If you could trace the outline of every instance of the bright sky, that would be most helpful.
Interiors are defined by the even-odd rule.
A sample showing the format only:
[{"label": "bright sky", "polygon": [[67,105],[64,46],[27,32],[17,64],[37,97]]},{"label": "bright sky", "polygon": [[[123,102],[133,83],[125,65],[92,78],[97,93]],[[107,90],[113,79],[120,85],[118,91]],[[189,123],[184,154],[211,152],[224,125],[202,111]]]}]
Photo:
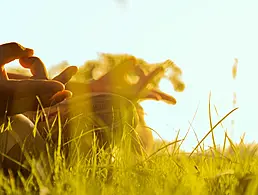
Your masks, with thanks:
[{"label": "bright sky", "polygon": [[[258,16],[258,2],[254,0],[194,0],[164,0],[160,1],[148,0],[128,0],[126,4],[122,4],[117,0],[96,1],[88,0],[46,0],[42,1],[26,0],[21,1],[5,0],[0,3],[1,10],[0,15],[1,20],[0,43],[15,41],[35,50],[35,54],[41,58],[45,63],[49,67],[65,60],[74,65],[81,65],[87,60],[95,59],[98,52],[121,53],[128,53],[144,59],[150,62],[160,62],[170,58],[183,70],[183,78],[187,88],[183,93],[175,93],[170,85],[164,81],[160,87],[177,98],[178,104],[174,106],[169,106],[164,103],[143,102],[144,108],[147,113],[146,120],[149,125],[158,131],[163,138],[169,141],[174,139],[179,128],[181,139],[186,132],[198,106],[198,111],[189,134],[182,148],[188,150],[192,149],[197,143],[193,130],[194,128],[200,140],[209,130],[208,111],[208,101],[209,91],[212,91],[212,105],[216,105],[221,117],[232,109],[233,92],[236,90],[239,109],[224,122],[224,129],[220,127],[214,130],[217,142],[222,143],[224,132],[226,128],[234,141],[238,142],[241,135],[246,132],[245,140],[250,142],[258,138],[258,130],[256,125],[258,105],[256,101],[258,97],[255,87],[258,82],[257,74],[258,36],[257,20]],[[239,66],[237,79],[233,81],[231,73],[231,69],[235,58],[239,58]],[[212,109],[214,123],[220,119]],[[235,120],[235,127],[232,131],[231,120]],[[206,146],[211,145],[210,139],[204,142]]]}]

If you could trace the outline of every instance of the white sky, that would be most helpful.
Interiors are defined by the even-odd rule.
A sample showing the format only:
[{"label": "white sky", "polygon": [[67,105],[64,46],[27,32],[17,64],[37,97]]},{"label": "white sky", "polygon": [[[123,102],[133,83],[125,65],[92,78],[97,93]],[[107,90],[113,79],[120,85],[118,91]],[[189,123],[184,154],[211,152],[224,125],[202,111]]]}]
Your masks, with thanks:
[{"label": "white sky", "polygon": [[[164,103],[143,102],[144,108],[147,113],[146,120],[149,125],[158,131],[163,138],[172,141],[175,137],[176,133],[180,128],[180,137],[184,136],[196,109],[199,103],[199,110],[192,126],[200,139],[209,131],[208,110],[208,101],[209,91],[212,90],[212,104],[216,105],[222,116],[232,109],[233,90],[237,92],[237,104],[240,108],[226,120],[224,124],[234,141],[238,141],[241,135],[246,131],[246,141],[250,142],[258,138],[257,127],[256,123],[258,106],[256,100],[258,96],[255,87],[258,82],[257,76],[258,36],[257,20],[258,16],[258,2],[254,0],[193,0],[155,0],[128,0],[126,4],[121,4],[116,0],[68,0],[46,0],[42,1],[26,0],[2,0],[0,4],[1,12],[0,43],[15,41],[35,50],[35,54],[41,58],[49,67],[65,60],[74,65],[81,65],[87,60],[95,59],[98,52],[121,53],[128,53],[144,59],[150,62],[160,62],[169,58],[182,68],[184,80],[187,86],[186,90],[182,93],[175,93],[167,82],[163,82],[161,88],[178,98],[178,104],[174,106],[169,106]],[[189,150],[195,146],[196,140],[192,129],[187,139],[183,145],[183,149]],[[235,58],[239,58],[239,66],[237,80],[233,81],[231,74],[231,69]],[[217,142],[222,143],[224,129],[218,127],[215,132]],[[232,132],[231,122],[234,118],[236,126]],[[214,123],[220,119],[213,112]],[[204,143],[210,145],[210,139]]]}]

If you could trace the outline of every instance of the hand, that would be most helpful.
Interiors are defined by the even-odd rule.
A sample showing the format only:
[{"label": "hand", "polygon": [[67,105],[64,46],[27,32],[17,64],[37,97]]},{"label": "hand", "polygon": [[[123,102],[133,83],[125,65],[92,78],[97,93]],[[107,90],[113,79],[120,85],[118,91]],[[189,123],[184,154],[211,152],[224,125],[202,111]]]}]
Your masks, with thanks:
[{"label": "hand", "polygon": [[[142,69],[136,64],[136,60],[133,56],[131,59],[127,60],[113,68],[113,69],[99,79],[90,83],[90,88],[92,92],[106,92],[115,93],[123,96],[131,100],[149,99],[156,100],[161,100],[166,102],[170,104],[176,104],[176,99],[168,94],[162,92],[158,89],[151,88],[147,87],[147,86],[156,75],[163,73],[164,69],[162,67],[158,67],[146,76]],[[139,78],[137,83],[133,84],[126,81],[126,74],[129,72],[134,72]],[[72,91],[77,88],[82,88],[80,84],[72,83],[68,83],[68,89]]]},{"label": "hand", "polygon": [[[69,67],[59,75],[52,80],[47,80],[47,73],[46,69],[44,65],[38,57],[32,57],[33,53],[34,53],[32,49],[26,48],[16,43],[8,43],[6,44],[0,45],[0,95],[0,116],[8,115],[12,115],[29,111],[37,110],[39,104],[36,96],[38,96],[40,100],[43,107],[48,107],[57,103],[58,103],[71,96],[71,92],[66,90],[63,84],[67,82],[77,71],[77,67]],[[29,68],[33,76],[29,79],[21,80],[13,79],[9,79],[5,69],[4,65],[16,59],[19,59],[21,65],[25,68]]]},{"label": "hand", "polygon": [[[113,68],[113,69],[103,76],[97,80],[93,80],[87,84],[76,82],[67,82],[66,89],[70,90],[76,96],[83,95],[87,93],[95,92],[99,93],[103,92],[108,93],[113,93],[118,94],[127,98],[131,100],[143,100],[148,99],[160,101],[164,101],[169,104],[176,104],[176,100],[174,97],[162,92],[158,89],[150,88],[146,87],[155,76],[163,72],[163,68],[159,67],[154,70],[149,74],[147,75],[143,72],[139,66],[136,66],[136,60],[133,56],[131,59],[127,60]],[[137,83],[135,84],[128,83],[125,78],[128,72],[134,72],[138,75],[139,79]],[[16,74],[7,74],[11,77],[17,79],[17,78],[28,79],[28,77]],[[38,72],[44,72],[43,70]]]}]

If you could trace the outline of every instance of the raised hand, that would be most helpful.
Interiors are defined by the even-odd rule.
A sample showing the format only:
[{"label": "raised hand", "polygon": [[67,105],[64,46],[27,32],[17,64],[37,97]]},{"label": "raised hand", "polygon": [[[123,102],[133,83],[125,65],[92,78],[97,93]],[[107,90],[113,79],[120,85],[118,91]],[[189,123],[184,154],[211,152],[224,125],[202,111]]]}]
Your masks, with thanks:
[{"label": "raised hand", "polygon": [[[121,95],[129,99],[134,99],[139,100],[150,99],[160,101],[164,101],[170,104],[176,104],[176,100],[174,97],[167,94],[163,92],[158,89],[146,87],[156,75],[161,73],[164,71],[162,67],[157,68],[149,74],[145,76],[144,72],[136,65],[135,57],[130,59],[125,61],[114,68],[109,72],[97,80],[93,80],[88,84],[76,82],[69,81],[70,78],[73,72],[76,72],[76,67],[69,67],[56,77],[54,79],[61,82],[65,84],[68,80],[69,82],[66,85],[66,89],[72,91],[73,96],[77,96],[82,95],[93,92],[102,93],[113,93]],[[134,72],[138,75],[139,79],[137,83],[133,84],[126,81],[125,77],[128,72]],[[16,79],[27,79],[30,77],[24,75],[14,74],[8,73],[8,77]],[[47,78],[46,73],[38,76],[41,77]],[[44,72],[42,67],[39,72]],[[38,58],[38,64],[42,64]],[[23,64],[23,62],[20,63]],[[24,66],[27,67],[27,65]]]},{"label": "raised hand", "polygon": [[[97,80],[93,80],[91,83],[87,84],[73,82],[69,82],[66,87],[73,92],[75,96],[90,92],[100,92],[115,93],[125,97],[131,100],[139,100],[150,99],[154,100],[163,101],[170,104],[176,104],[176,99],[168,94],[162,92],[158,89],[152,88],[147,86],[152,80],[156,75],[163,73],[164,69],[161,67],[156,68],[152,72],[147,75],[144,73],[140,67],[136,65],[136,60],[133,56],[132,58],[126,60],[115,67],[106,74]],[[128,72],[132,72],[136,74],[139,78],[137,83],[129,83],[126,79],[126,75]]]},{"label": "raised hand", "polygon": [[[0,117],[6,115],[12,115],[28,111],[32,111],[37,109],[39,104],[36,96],[38,96],[44,108],[58,103],[71,96],[71,92],[66,90],[64,84],[76,73],[77,69],[76,67],[70,67],[64,71],[53,80],[47,80],[47,72],[44,65],[38,57],[32,57],[33,53],[33,49],[25,48],[17,43],[9,43],[0,45],[0,66],[1,70],[0,75]],[[10,75],[12,79],[9,79],[4,66],[8,63],[18,58],[23,67],[31,69],[32,77],[29,79],[23,79],[22,77]]]}]

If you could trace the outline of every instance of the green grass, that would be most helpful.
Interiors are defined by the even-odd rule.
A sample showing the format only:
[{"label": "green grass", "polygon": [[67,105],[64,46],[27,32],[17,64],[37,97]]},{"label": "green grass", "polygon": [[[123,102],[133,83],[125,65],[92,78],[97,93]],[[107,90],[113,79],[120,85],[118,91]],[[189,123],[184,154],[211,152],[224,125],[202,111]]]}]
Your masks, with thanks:
[{"label": "green grass", "polygon": [[[120,154],[111,167],[107,164],[105,152],[101,152],[98,154],[100,158],[98,165],[94,158],[87,160],[82,158],[77,160],[72,168],[68,168],[62,158],[55,158],[56,161],[51,168],[52,175],[38,174],[37,167],[35,162],[32,163],[32,175],[27,179],[20,177],[24,187],[21,191],[15,184],[15,180],[12,176],[8,177],[0,176],[0,185],[7,194],[34,194],[39,191],[42,194],[72,194],[245,194],[256,194],[257,186],[256,176],[258,172],[258,159],[256,155],[256,148],[241,144],[235,147],[235,151],[230,150],[226,151],[224,155],[218,151],[213,151],[199,152],[189,157],[189,154],[181,152],[172,154],[172,152],[168,153],[162,150],[146,160],[139,160],[138,163],[133,162],[133,157],[128,155]],[[111,169],[112,171],[112,180],[109,175]]]},{"label": "green grass", "polygon": [[[20,173],[16,179],[10,171],[8,177],[0,173],[0,194],[39,194],[43,195],[48,194],[87,194],[91,195],[102,194],[137,194],[141,195],[168,194],[190,194],[199,195],[212,194],[216,195],[223,194],[258,194],[258,182],[257,180],[258,168],[257,144],[245,144],[243,138],[239,144],[234,144],[225,131],[224,145],[220,146],[216,146],[216,139],[213,133],[214,129],[219,125],[232,113],[237,109],[233,109],[214,125],[211,119],[211,110],[209,105],[209,111],[210,129],[207,133],[190,153],[179,150],[187,135],[182,140],[178,140],[179,134],[176,137],[174,142],[169,143],[159,140],[155,142],[154,150],[152,154],[148,155],[143,154],[134,154],[129,147],[131,143],[128,138],[123,139],[119,148],[114,148],[112,152],[113,157],[111,163],[110,158],[110,153],[102,148],[97,148],[97,141],[95,138],[93,143],[92,148],[88,156],[78,156],[72,160],[65,159],[60,148],[62,129],[58,128],[59,134],[58,143],[54,153],[48,152],[46,156],[42,156],[40,160],[28,159],[29,165],[31,168],[31,175],[26,179]],[[212,136],[213,144],[208,151],[203,149],[202,143],[210,134]],[[60,124],[60,115],[56,121]],[[226,149],[226,143],[230,144]]]}]

